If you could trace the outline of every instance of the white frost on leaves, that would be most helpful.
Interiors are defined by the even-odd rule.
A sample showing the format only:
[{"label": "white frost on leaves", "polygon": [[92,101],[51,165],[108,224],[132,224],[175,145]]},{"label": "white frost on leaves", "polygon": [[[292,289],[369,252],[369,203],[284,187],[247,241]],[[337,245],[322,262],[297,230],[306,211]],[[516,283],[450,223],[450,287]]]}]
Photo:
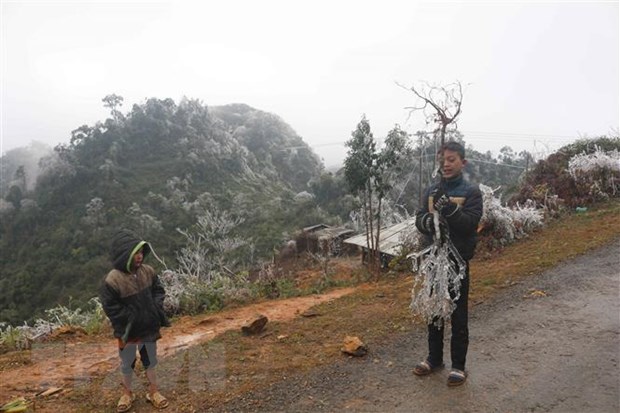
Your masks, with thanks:
[{"label": "white frost on leaves", "polygon": [[466,265],[450,241],[441,244],[435,243],[421,256],[421,261],[418,271],[419,276],[414,276],[414,282],[412,290],[412,300],[410,306],[413,313],[420,315],[427,324],[434,324],[439,327],[449,319],[456,306],[456,302],[460,297],[461,281],[466,277]]},{"label": "white frost on leaves", "polygon": [[603,199],[608,198],[609,194],[616,196],[618,191],[616,187],[616,183],[620,178],[620,153],[617,149],[607,152],[602,151],[599,147],[596,147],[595,152],[589,154],[583,153],[575,155],[569,160],[568,167],[568,172],[574,180],[578,187],[587,188],[589,193],[597,199]]},{"label": "white frost on leaves", "polygon": [[575,155],[569,160],[568,169],[571,176],[576,179],[580,173],[589,173],[599,169],[606,169],[612,172],[620,173],[620,153],[617,149],[607,152],[602,151],[600,148],[596,147],[595,152],[589,154],[583,153]]},{"label": "white frost on leaves", "polygon": [[510,208],[502,205],[500,199],[493,195],[499,188],[493,189],[480,183],[480,187],[483,197],[483,214],[480,223],[481,227],[491,229],[494,238],[495,238],[502,246],[522,237],[537,228],[542,226],[544,222],[544,211],[536,208],[534,203],[529,201],[522,205],[517,204],[516,207]]}]

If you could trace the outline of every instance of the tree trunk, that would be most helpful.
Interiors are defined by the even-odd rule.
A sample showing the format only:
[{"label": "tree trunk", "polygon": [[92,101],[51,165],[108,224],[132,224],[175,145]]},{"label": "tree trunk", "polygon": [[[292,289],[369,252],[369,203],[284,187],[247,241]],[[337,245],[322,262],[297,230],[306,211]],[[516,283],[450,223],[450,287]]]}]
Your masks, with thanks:
[{"label": "tree trunk", "polygon": [[375,245],[376,249],[375,259],[376,265],[376,273],[377,279],[380,275],[381,267],[381,253],[379,248],[380,244],[381,220],[381,209],[382,199],[381,196],[378,200],[377,213],[377,222],[376,241]]}]

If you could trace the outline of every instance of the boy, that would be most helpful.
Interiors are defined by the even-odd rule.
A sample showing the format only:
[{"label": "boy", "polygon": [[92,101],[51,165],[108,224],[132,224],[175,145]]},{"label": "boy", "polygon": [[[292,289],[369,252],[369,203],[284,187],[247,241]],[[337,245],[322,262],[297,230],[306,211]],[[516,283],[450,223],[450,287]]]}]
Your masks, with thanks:
[{"label": "boy", "polygon": [[142,263],[144,259],[150,252],[152,247],[145,241],[141,241],[132,231],[122,230],[116,234],[112,244],[111,258],[114,268],[106,276],[100,291],[100,297],[103,308],[113,327],[114,335],[118,340],[123,386],[123,393],[117,405],[117,412],[127,412],[136,398],[131,389],[132,375],[136,360],[136,352],[140,352],[140,359],[146,371],[150,387],[145,397],[157,408],[162,409],[168,406],[168,401],[158,390],[156,374],[154,368],[158,364],[156,341],[161,338],[160,327],[170,325],[163,311],[165,292],[153,268]]},{"label": "boy", "polygon": [[[456,302],[456,307],[451,316],[452,337],[450,346],[451,352],[452,369],[448,377],[448,386],[457,386],[463,384],[466,379],[465,364],[469,340],[468,325],[469,261],[473,256],[476,244],[477,227],[482,215],[483,207],[482,196],[479,189],[463,179],[463,169],[467,163],[464,146],[457,142],[446,142],[439,151],[442,176],[441,182],[432,185],[426,190],[422,200],[422,206],[416,216],[416,226],[421,233],[425,235],[425,242],[432,243],[432,236],[435,232],[433,216],[434,210],[440,213],[440,226],[443,234],[447,230],[449,237],[466,264],[466,276],[461,282],[460,297]],[[443,366],[443,346],[444,328],[430,323],[428,327],[428,358],[416,365],[413,372],[419,376],[427,375]]]}]

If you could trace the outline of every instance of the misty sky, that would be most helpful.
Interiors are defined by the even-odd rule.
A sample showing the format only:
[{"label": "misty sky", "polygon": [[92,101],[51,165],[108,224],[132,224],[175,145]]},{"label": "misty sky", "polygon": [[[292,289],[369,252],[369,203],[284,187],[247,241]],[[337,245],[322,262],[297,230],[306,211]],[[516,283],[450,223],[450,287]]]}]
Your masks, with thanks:
[{"label": "misty sky", "polygon": [[365,113],[377,138],[383,138],[396,123],[411,133],[423,128],[422,114],[410,115],[404,108],[415,103],[413,94],[395,84],[411,85],[423,80],[435,83],[462,82],[466,87],[459,127],[468,142],[478,150],[497,151],[506,144],[516,150],[545,151],[555,149],[579,137],[606,134],[619,126],[619,2],[502,2],[338,1],[123,1],[1,1],[1,153],[36,140],[52,145],[69,140],[71,129],[105,119],[108,114],[100,99],[113,92],[125,98],[124,112],[149,97],[174,99],[178,103],[183,96],[200,99],[206,106],[240,102],[281,116],[330,166],[344,159],[344,143]]}]

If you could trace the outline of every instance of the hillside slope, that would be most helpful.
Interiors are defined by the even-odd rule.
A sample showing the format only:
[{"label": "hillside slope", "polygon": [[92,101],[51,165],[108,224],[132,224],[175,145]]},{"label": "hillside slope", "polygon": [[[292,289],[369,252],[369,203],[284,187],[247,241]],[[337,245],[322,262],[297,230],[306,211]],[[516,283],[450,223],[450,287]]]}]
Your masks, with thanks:
[{"label": "hillside slope", "polygon": [[19,324],[60,303],[82,304],[96,293],[98,282],[108,269],[108,246],[113,233],[120,228],[131,228],[152,242],[158,253],[165,261],[174,265],[176,252],[183,246],[184,238],[176,229],[189,230],[206,211],[225,211],[243,223],[233,235],[248,241],[245,250],[238,251],[239,258],[247,261],[267,254],[283,242],[286,233],[315,222],[318,217],[294,202],[294,196],[323,171],[320,160],[290,126],[277,116],[240,104],[209,108],[197,101],[185,99],[178,104],[171,100],[148,99],[143,105],[134,105],[129,113],[123,114],[114,105],[111,118],[91,126],[83,126],[73,131],[70,144],[56,147],[54,155],[42,160],[43,171],[33,191],[13,185],[10,198],[2,200],[0,234],[0,321]]}]

